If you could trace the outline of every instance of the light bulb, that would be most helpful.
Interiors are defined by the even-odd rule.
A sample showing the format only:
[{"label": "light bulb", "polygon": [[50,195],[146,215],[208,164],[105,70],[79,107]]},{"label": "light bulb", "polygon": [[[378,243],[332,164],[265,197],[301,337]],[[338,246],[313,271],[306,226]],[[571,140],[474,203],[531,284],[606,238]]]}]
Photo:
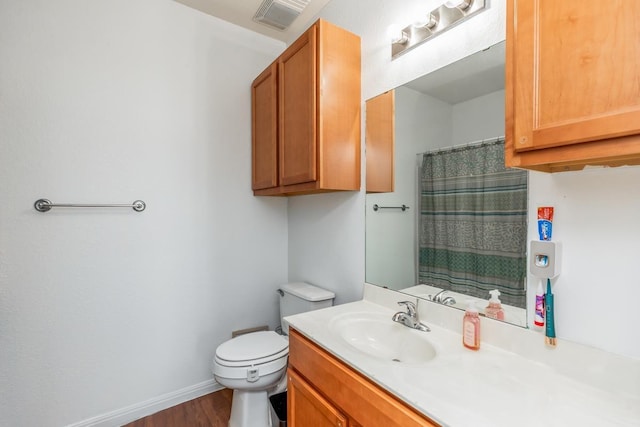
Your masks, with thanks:
[{"label": "light bulb", "polygon": [[398,35],[401,34],[402,28],[400,25],[396,24],[392,24],[387,27],[386,32],[386,36],[393,44],[394,40],[398,39]]},{"label": "light bulb", "polygon": [[448,8],[457,8],[463,10],[465,10],[469,8],[473,1],[474,0],[448,0],[443,4]]},{"label": "light bulb", "polygon": [[414,22],[413,26],[417,28],[426,28],[431,30],[432,29],[437,26],[438,22],[439,22],[437,17],[432,13],[430,13],[427,17],[426,19]]},{"label": "light bulb", "polygon": [[401,31],[399,36],[394,37],[392,40],[392,44],[401,44],[403,45],[408,43],[409,41],[409,35],[406,31]]}]

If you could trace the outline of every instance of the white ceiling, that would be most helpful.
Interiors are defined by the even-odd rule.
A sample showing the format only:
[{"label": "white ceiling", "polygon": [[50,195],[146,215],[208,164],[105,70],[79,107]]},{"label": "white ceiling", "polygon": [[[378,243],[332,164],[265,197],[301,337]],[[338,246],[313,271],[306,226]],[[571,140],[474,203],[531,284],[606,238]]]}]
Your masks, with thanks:
[{"label": "white ceiling", "polygon": [[409,88],[429,95],[453,105],[474,98],[503,89],[504,85],[505,43],[501,42],[487,49],[469,56],[406,84]]},{"label": "white ceiling", "polygon": [[291,41],[313,22],[310,22],[323,7],[331,1],[329,0],[311,0],[304,10],[287,30],[281,31],[265,25],[253,21],[252,19],[256,12],[259,8],[263,0],[174,0],[180,3],[245,28],[285,42]]},{"label": "white ceiling", "polygon": [[[435,97],[452,105],[461,102],[504,88],[504,63],[505,51],[504,42],[490,48],[442,68],[406,84],[410,88]],[[290,42],[311,25],[314,18],[331,0],[310,0],[308,5],[288,29],[283,31],[255,22],[251,20],[264,0],[174,0],[177,2],[245,28],[285,42]]]}]

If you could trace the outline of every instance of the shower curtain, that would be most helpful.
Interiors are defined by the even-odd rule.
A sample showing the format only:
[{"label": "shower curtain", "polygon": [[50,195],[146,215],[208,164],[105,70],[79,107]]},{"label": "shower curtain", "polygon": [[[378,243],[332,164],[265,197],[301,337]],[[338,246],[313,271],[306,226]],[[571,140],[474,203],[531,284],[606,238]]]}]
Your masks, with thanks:
[{"label": "shower curtain", "polygon": [[504,165],[504,139],[498,139],[491,142],[470,144],[456,148],[424,153],[418,175],[419,200],[418,277],[419,282],[488,300],[490,289],[500,289],[502,303],[524,308],[526,304],[525,280],[526,272],[527,202],[527,172],[514,169],[506,169]]}]

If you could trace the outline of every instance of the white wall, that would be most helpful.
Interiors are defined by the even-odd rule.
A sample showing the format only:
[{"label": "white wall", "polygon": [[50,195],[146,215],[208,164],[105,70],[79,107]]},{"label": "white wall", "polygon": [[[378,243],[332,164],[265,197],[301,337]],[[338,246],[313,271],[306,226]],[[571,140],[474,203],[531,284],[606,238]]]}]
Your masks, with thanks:
[{"label": "white wall", "polygon": [[[78,0],[36,1],[5,0],[0,3],[0,390],[0,426],[62,426],[211,380],[210,363],[217,345],[229,337],[232,330],[262,324],[277,325],[277,285],[287,280],[287,200],[276,198],[254,198],[250,189],[250,81],[285,48],[282,43],[233,26],[169,0]],[[145,211],[95,209],[36,212],[31,206],[41,196],[56,202],[128,203],[141,198],[148,204]]]},{"label": "white wall", "polygon": [[[640,264],[638,260],[640,249],[640,167],[623,167],[551,174],[531,172],[529,180],[529,240],[538,239],[536,216],[537,206],[555,205],[555,214],[553,226],[553,239],[562,242],[562,274],[554,281],[556,333],[561,337],[616,353],[640,358],[640,341],[635,327],[638,301],[640,301]],[[528,290],[529,324],[532,324],[532,309],[537,280],[530,276]]]},{"label": "white wall", "polygon": [[[640,357],[640,341],[635,338],[634,319],[636,301],[640,300],[640,264],[635,259],[640,252],[640,185],[640,167],[596,170],[551,175],[533,172],[530,176],[530,239],[537,239],[535,228],[535,208],[538,203],[551,203],[556,206],[555,237],[563,242],[563,272],[555,283],[557,332],[560,339],[568,339],[621,354]],[[438,1],[407,0],[400,3],[382,0],[332,0],[319,15],[361,36],[363,57],[363,100],[367,99],[503,40],[505,36],[505,3],[497,1],[490,2],[490,8],[463,24],[435,38],[395,60],[390,60],[389,37],[385,30],[392,25],[401,28],[434,7]],[[364,191],[356,194],[331,194],[291,199],[289,206],[289,274],[320,283],[330,283],[343,301],[352,299],[361,292],[364,269]],[[337,275],[331,268],[319,269],[313,267],[318,259],[328,268],[335,262],[342,267]],[[314,226],[317,218],[325,218],[320,229]],[[326,217],[337,210],[340,214]],[[535,289],[535,282],[531,280],[531,289]],[[344,244],[335,245],[336,238]]]},{"label": "white wall", "polygon": [[470,100],[458,103],[452,106],[452,145],[466,144],[484,139],[488,139],[505,135],[505,104],[504,100],[505,94],[504,90],[499,90],[488,94],[474,98]]}]

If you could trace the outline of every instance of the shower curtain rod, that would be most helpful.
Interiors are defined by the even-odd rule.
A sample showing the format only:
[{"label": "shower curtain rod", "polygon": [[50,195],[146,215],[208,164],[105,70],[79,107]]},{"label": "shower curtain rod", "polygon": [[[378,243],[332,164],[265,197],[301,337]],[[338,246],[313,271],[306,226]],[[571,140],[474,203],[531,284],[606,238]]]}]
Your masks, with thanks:
[{"label": "shower curtain rod", "polygon": [[476,146],[489,145],[502,142],[505,140],[505,136],[500,136],[496,137],[488,138],[471,142],[450,147],[439,148],[415,154],[418,156],[438,154],[446,152],[450,152],[462,150],[472,147]]}]

